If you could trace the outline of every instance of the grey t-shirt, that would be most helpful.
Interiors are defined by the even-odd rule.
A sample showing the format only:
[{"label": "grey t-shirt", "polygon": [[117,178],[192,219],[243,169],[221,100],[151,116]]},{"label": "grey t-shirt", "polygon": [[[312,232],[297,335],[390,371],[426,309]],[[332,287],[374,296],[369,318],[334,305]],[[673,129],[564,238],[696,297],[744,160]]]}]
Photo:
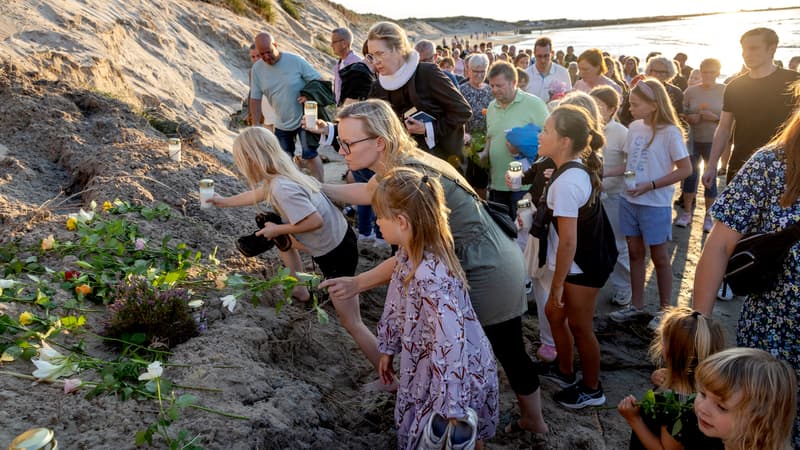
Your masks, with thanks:
[{"label": "grey t-shirt", "polygon": [[319,213],[323,220],[323,226],[315,230],[303,233],[295,234],[294,237],[315,257],[323,256],[336,248],[342,241],[347,230],[347,223],[344,217],[337,207],[321,192],[313,192],[285,177],[277,176],[270,183],[270,197],[272,206],[281,217],[284,223],[296,224],[315,212]]}]

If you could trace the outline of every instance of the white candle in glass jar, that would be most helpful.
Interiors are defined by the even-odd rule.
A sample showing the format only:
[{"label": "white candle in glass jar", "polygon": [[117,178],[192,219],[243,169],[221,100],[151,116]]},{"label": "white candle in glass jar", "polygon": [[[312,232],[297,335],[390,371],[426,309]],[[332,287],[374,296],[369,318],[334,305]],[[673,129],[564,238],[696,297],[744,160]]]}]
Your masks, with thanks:
[{"label": "white candle in glass jar", "polygon": [[169,141],[168,152],[170,159],[176,162],[181,162],[181,140],[178,138],[170,138]]},{"label": "white candle in glass jar", "polygon": [[214,196],[214,181],[210,179],[203,179],[199,181],[200,204],[201,209],[211,208],[213,205],[207,202]]},{"label": "white candle in glass jar", "polygon": [[312,129],[316,127],[317,113],[317,103],[314,101],[306,101],[304,104],[304,114],[306,129]]},{"label": "white candle in glass jar", "polygon": [[507,171],[507,175],[510,179],[511,183],[511,191],[518,191],[522,189],[522,164],[517,161],[513,161],[509,163]]},{"label": "white candle in glass jar", "polygon": [[628,190],[632,190],[636,188],[636,176],[634,171],[625,171],[624,174],[624,178],[626,186]]}]

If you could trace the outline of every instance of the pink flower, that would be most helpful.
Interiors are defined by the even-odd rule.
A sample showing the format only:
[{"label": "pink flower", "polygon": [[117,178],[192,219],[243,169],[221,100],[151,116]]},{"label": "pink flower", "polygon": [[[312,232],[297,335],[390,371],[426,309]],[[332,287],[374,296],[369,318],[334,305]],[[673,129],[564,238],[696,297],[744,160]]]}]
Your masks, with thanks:
[{"label": "pink flower", "polygon": [[79,389],[83,382],[79,379],[65,379],[64,382],[64,393],[67,394],[71,393]]},{"label": "pink flower", "polygon": [[135,241],[135,250],[139,251],[144,249],[146,241],[142,238],[137,238]]}]

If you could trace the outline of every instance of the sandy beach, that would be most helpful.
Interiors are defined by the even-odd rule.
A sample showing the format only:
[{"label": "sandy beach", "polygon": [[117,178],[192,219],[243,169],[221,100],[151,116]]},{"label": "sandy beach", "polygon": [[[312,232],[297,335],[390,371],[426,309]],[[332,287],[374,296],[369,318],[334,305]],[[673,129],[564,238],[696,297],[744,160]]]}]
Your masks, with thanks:
[{"label": "sandy beach", "polygon": [[[247,91],[247,49],[253,34],[266,28],[277,35],[282,49],[301,54],[327,77],[334,60],[317,48],[328,43],[330,29],[347,23],[339,11],[327,3],[307,2],[301,24],[274,5],[275,24],[237,15],[212,3],[187,0],[56,0],[46,3],[18,0],[0,6],[0,179],[0,256],[22,260],[35,256],[39,264],[56,272],[75,269],[75,260],[42,251],[39,243],[51,234],[58,243],[76,239],[65,226],[68,215],[91,204],[120,199],[139,205],[167,204],[173,216],[162,222],[126,216],[150,242],[160,242],[167,236],[206,256],[217,249],[220,274],[246,273],[270,278],[280,267],[275,249],[255,258],[244,258],[234,247],[236,237],[253,232],[255,208],[199,209],[197,182],[205,177],[215,179],[217,193],[230,195],[247,189],[232,165],[228,150],[236,131],[230,125]],[[232,313],[219,300],[233,291],[229,288],[197,290],[206,303],[208,330],[171,350],[165,370],[177,394],[194,393],[200,405],[244,418],[237,419],[197,409],[187,409],[172,426],[200,435],[199,444],[206,449],[394,449],[393,394],[362,391],[362,387],[378,378],[326,303],[331,322],[321,325],[307,305],[293,304],[276,313],[275,304],[283,297],[279,289],[258,293],[256,302],[240,301]],[[64,395],[62,384],[34,384],[20,375],[30,375],[34,368],[29,360],[0,361],[0,446],[7,446],[15,436],[32,427],[51,428],[63,449],[136,448],[135,435],[158,417],[158,402],[102,395],[87,400],[86,389]],[[631,430],[613,408],[572,411],[557,406],[550,398],[558,387],[543,381],[544,414],[552,432],[544,436],[499,433],[487,443],[486,449],[626,449]],[[602,347],[601,380],[611,408],[627,394],[641,395],[651,387],[647,348],[651,338],[646,319],[625,328],[608,322],[610,290],[605,289],[599,296],[594,325]],[[695,267],[703,245],[702,216],[697,213],[689,229],[675,229],[670,247],[673,271],[673,298],[677,304],[689,303]],[[108,316],[102,305],[88,305],[86,329],[57,337],[67,349],[79,344],[88,355],[109,360],[117,355],[96,336]],[[0,315],[16,318],[30,308],[42,314],[66,314],[62,306],[75,296],[53,282],[50,311],[26,303],[0,300]],[[361,311],[368,326],[373,329],[382,312],[385,289],[376,289],[361,295]],[[166,135],[153,127],[154,118],[178,126],[183,142],[181,163],[168,158]],[[715,315],[724,321],[731,343],[741,300],[717,304]],[[388,256],[388,250],[361,243],[359,271],[369,269]],[[501,422],[508,421],[517,408],[505,375],[501,376]],[[345,166],[339,155],[324,149],[331,162],[325,166],[327,181],[340,182]],[[537,318],[525,317],[525,340],[533,356],[538,338]],[[438,40],[450,32],[420,22],[412,32]],[[657,290],[649,267],[646,290],[647,310],[655,312]],[[354,25],[357,42],[362,42],[368,23]],[[464,25],[458,35],[481,31],[482,24]],[[80,376],[96,383],[103,375],[89,371]],[[508,29],[492,41],[511,39]],[[158,438],[152,448],[168,448]]]}]

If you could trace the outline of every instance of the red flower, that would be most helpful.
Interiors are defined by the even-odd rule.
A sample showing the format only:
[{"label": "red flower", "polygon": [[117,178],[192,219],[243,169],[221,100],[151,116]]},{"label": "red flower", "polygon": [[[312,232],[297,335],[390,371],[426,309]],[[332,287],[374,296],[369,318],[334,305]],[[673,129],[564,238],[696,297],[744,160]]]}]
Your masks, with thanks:
[{"label": "red flower", "polygon": [[79,278],[81,274],[80,273],[80,272],[73,270],[69,270],[71,271],[65,271],[64,274],[64,278],[67,282],[68,281]]}]

